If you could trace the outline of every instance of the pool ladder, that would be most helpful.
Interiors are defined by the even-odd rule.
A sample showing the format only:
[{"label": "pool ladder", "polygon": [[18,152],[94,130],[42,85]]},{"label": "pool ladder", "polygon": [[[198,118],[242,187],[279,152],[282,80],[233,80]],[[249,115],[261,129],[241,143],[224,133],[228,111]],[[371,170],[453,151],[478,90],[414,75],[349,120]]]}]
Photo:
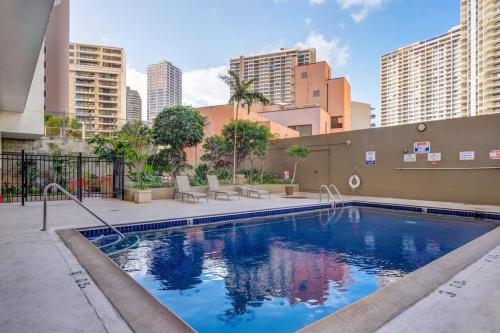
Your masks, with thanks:
[{"label": "pool ladder", "polygon": [[327,185],[323,184],[320,188],[320,204],[322,201],[323,189],[328,195],[328,202],[330,202],[331,200],[334,210],[336,207],[337,201],[332,193],[331,189],[333,189],[338,196],[341,203],[344,203],[344,199],[337,187],[333,184]]},{"label": "pool ladder", "polygon": [[51,183],[46,185],[44,189],[43,204],[43,226],[41,231],[46,231],[47,223],[47,198],[49,189],[55,187],[69,197],[93,216],[102,223],[109,228],[119,236],[120,241],[125,239],[125,236],[118,230],[113,226],[105,221],[95,213],[86,206],[83,203],[57,183]]}]

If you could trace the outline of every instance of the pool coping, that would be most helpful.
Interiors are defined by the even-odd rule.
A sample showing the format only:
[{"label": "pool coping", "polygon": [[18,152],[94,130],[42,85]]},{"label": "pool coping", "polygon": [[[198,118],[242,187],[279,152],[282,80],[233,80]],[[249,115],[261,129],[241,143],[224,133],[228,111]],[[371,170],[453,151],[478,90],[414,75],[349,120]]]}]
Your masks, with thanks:
[{"label": "pool coping", "polygon": [[[373,332],[437,288],[465,268],[476,261],[500,243],[500,228],[496,228],[440,258],[428,264],[370,295],[299,330],[301,332]],[[111,229],[104,227],[79,228],[61,229],[56,232],[125,321],[135,332],[195,332],[188,324],[151,294],[113,261],[96,247],[88,238],[111,234]],[[203,215],[193,217],[119,224],[114,225],[122,232],[137,232],[188,227],[227,222],[227,221],[313,211],[328,208],[330,204],[315,204],[235,213]],[[496,224],[500,223],[500,214],[488,212],[395,204],[376,203],[353,200],[339,205],[346,207],[365,207],[414,212],[432,215],[447,215],[474,218],[488,218],[484,221]]]}]

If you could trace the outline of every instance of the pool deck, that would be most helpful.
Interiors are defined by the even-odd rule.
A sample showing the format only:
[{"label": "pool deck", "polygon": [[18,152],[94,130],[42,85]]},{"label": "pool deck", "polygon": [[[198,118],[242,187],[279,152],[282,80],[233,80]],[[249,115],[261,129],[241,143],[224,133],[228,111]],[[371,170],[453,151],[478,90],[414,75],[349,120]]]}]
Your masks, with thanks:
[{"label": "pool deck", "polygon": [[[19,204],[0,204],[0,217],[2,229],[0,235],[0,326],[3,332],[130,332],[130,329],[78,262],[71,252],[56,235],[55,230],[75,227],[100,226],[93,218],[71,201],[56,201],[48,203],[48,232],[41,232],[42,203],[28,203],[23,207]],[[421,300],[381,328],[379,332],[414,332],[418,331],[461,332],[494,332],[500,325],[500,286],[496,280],[500,273],[500,246],[458,274],[451,281],[467,281],[461,288],[450,287],[448,282]],[[308,198],[287,199],[274,194],[270,199],[212,200],[208,203],[183,203],[171,200],[156,200],[150,203],[138,205],[134,203],[110,199],[106,200],[90,199],[84,202],[100,216],[110,223],[122,223],[203,215],[287,207],[318,203],[318,194],[301,194]],[[364,201],[495,212],[500,212],[500,206],[486,206],[410,200],[345,196],[349,199]],[[450,288],[457,289],[453,298],[437,291],[442,290],[449,292]]]}]

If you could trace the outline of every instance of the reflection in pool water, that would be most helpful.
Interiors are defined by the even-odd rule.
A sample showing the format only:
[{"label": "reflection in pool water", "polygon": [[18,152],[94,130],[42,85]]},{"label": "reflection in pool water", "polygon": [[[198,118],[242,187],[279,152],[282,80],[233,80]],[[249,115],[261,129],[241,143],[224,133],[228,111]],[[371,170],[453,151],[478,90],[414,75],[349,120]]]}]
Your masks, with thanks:
[{"label": "reflection in pool water", "polygon": [[139,243],[131,249],[111,257],[157,298],[200,332],[264,332],[272,328],[272,332],[293,332],[364,297],[391,282],[470,241],[493,228],[483,224],[462,223],[425,217],[391,214],[373,210],[350,208],[335,214],[325,211],[236,224],[230,223],[216,226],[198,227],[175,231],[143,234]]}]

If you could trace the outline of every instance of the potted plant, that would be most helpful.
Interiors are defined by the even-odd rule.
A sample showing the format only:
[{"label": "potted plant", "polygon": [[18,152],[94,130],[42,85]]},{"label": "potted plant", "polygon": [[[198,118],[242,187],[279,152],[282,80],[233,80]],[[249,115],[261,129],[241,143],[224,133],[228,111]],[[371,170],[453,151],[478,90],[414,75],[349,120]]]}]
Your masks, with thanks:
[{"label": "potted plant", "polygon": [[310,153],[310,149],[302,145],[291,145],[287,150],[287,152],[288,156],[292,158],[294,161],[294,170],[292,179],[290,185],[286,185],[285,188],[285,192],[286,196],[292,196],[294,192],[294,187],[293,185],[295,181],[297,171],[297,167],[299,163],[302,163],[303,159],[307,157]]}]

